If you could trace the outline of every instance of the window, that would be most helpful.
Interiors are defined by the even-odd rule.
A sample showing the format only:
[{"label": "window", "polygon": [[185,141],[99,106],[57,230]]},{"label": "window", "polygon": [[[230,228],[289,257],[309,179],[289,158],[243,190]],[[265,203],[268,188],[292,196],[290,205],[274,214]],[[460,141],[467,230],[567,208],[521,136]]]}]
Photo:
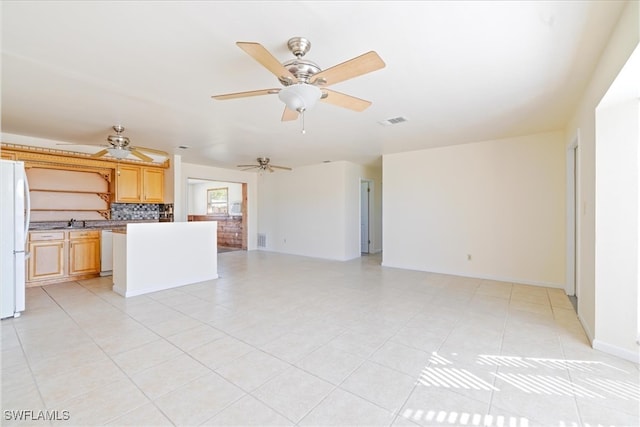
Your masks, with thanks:
[{"label": "window", "polygon": [[207,214],[220,215],[228,215],[228,187],[222,188],[207,189]]}]

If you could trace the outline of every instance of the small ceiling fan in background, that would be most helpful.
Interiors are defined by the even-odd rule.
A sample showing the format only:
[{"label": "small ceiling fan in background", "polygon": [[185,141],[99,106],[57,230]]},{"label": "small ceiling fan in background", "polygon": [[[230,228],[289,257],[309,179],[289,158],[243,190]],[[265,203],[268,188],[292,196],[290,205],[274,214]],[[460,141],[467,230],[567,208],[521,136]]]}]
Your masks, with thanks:
[{"label": "small ceiling fan in background", "polygon": [[163,151],[141,147],[131,146],[129,138],[122,135],[125,129],[122,125],[115,125],[113,128],[117,135],[109,135],[107,139],[110,146],[92,155],[92,157],[101,157],[107,154],[118,159],[126,158],[130,154],[144,161],[150,162],[154,159],[141,152],[143,151],[168,157],[167,153]]},{"label": "small ceiling fan in background", "polygon": [[159,150],[135,146],[131,146],[129,138],[122,135],[125,129],[122,125],[115,125],[111,128],[117,133],[114,135],[108,135],[107,140],[108,144],[57,144],[60,145],[94,145],[107,147],[96,153],[90,156],[98,158],[108,155],[107,154],[116,159],[126,159],[130,154],[141,160],[148,162],[153,162],[153,158],[143,153],[143,151],[148,153],[155,154],[165,157],[168,157],[168,153]]},{"label": "small ceiling fan in background", "polygon": [[291,172],[292,168],[282,166],[270,165],[270,159],[266,157],[259,157],[256,159],[258,164],[250,165],[237,165],[237,167],[242,168],[243,171],[254,169],[257,169],[261,171],[265,171],[274,172],[274,169],[289,170]]},{"label": "small ceiling fan in background", "polygon": [[211,97],[217,100],[224,100],[274,94],[278,94],[279,98],[286,104],[282,117],[282,121],[296,120],[301,113],[304,118],[304,112],[314,106],[318,100],[326,103],[360,112],[370,106],[371,102],[335,91],[327,88],[328,86],[384,68],[385,64],[376,52],[371,51],[330,68],[323,70],[315,63],[302,57],[311,49],[311,43],[304,37],[295,37],[288,40],[287,46],[296,58],[281,64],[270,52],[259,43],[251,42],[236,42],[237,45],[278,78],[283,88],[274,88],[218,95]]}]

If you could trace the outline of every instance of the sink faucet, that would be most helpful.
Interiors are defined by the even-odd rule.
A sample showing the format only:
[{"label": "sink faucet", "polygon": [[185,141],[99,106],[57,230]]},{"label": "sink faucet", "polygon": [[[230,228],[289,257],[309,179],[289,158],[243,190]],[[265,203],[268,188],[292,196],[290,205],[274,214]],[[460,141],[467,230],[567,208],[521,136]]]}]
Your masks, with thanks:
[{"label": "sink faucet", "polygon": [[75,219],[71,218],[69,222],[68,223],[68,227],[73,227],[76,221]]}]

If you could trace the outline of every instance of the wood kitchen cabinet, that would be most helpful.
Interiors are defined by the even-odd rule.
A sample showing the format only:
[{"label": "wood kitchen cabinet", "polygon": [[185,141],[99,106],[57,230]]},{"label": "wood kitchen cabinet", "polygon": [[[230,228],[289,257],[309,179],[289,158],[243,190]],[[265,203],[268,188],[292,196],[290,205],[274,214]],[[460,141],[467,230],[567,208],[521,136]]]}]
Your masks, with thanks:
[{"label": "wood kitchen cabinet", "polygon": [[38,286],[47,284],[94,277],[99,276],[101,265],[101,232],[97,230],[53,230],[49,231],[29,231],[29,238],[28,249],[30,256],[27,261],[27,286]]},{"label": "wood kitchen cabinet", "polygon": [[89,274],[98,274],[100,271],[101,253],[100,231],[93,230],[89,231],[69,231],[69,276]]},{"label": "wood kitchen cabinet", "polygon": [[30,256],[28,260],[27,279],[29,282],[64,278],[66,274],[65,267],[65,248],[66,244],[65,237],[65,232],[49,231],[45,232],[33,232],[29,233],[29,240],[28,249]]},{"label": "wood kitchen cabinet", "polygon": [[164,203],[164,169],[156,168],[142,167],[142,195],[143,193],[142,202],[145,203]]},{"label": "wood kitchen cabinet", "polygon": [[115,201],[122,203],[163,203],[164,199],[164,169],[153,167],[143,167],[131,165],[120,165],[116,171],[115,182]]},{"label": "wood kitchen cabinet", "polygon": [[137,166],[125,165],[121,165],[116,169],[115,184],[115,201],[123,203],[140,203],[142,196],[142,179],[141,168]]}]

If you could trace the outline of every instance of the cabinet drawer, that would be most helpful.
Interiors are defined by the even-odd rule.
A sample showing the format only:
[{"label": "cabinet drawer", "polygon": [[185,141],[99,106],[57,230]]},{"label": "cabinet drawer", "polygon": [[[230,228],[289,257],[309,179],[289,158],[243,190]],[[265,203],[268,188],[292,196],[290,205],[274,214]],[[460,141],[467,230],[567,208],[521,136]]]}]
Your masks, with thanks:
[{"label": "cabinet drawer", "polygon": [[82,231],[70,231],[69,234],[69,238],[72,239],[88,239],[99,238],[100,236],[100,231],[98,230],[94,230],[86,231],[88,230],[84,230]]},{"label": "cabinet drawer", "polygon": [[43,232],[29,232],[29,241],[37,241],[60,240],[64,240],[65,236],[63,231],[47,231]]}]

